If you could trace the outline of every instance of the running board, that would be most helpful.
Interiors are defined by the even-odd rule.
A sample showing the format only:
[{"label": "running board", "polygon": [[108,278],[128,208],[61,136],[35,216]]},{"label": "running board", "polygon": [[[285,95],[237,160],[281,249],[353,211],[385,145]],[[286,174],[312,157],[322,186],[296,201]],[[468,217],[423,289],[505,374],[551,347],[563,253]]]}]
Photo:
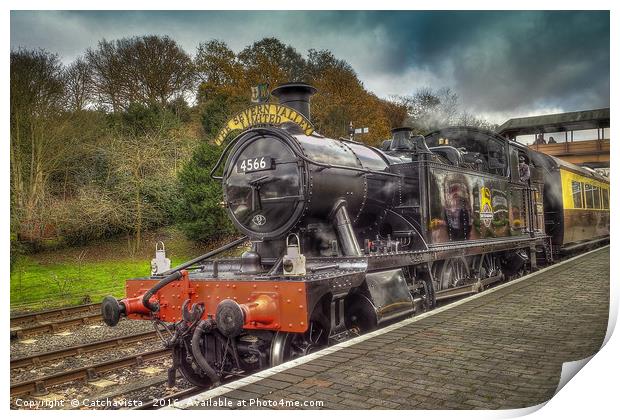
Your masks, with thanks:
[{"label": "running board", "polygon": [[605,236],[607,237],[599,238],[595,239],[584,242],[579,243],[565,247],[561,248],[560,251],[563,254],[568,254],[581,249],[594,246],[606,243],[604,242],[609,242],[610,238],[609,236]]}]

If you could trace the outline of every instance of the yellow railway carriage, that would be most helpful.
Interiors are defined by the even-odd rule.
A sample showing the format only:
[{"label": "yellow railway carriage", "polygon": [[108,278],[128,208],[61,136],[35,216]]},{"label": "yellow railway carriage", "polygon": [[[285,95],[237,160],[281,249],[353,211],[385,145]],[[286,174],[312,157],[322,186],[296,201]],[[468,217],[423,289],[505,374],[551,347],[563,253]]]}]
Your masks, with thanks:
[{"label": "yellow railway carriage", "polygon": [[556,249],[568,251],[597,244],[609,240],[610,206],[610,184],[608,179],[595,172],[544,154],[534,152],[532,157],[537,167],[542,167],[545,172],[545,188],[544,192],[545,222],[546,233],[552,237],[552,241]]}]

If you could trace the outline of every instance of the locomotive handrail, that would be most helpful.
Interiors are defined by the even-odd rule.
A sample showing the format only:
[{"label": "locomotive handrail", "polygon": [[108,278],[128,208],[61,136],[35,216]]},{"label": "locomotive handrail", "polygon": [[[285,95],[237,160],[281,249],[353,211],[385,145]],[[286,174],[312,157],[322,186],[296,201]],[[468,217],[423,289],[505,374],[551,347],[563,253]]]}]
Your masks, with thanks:
[{"label": "locomotive handrail", "polygon": [[227,153],[233,144],[234,144],[241,138],[241,134],[234,139],[228,143],[222,152],[216,163],[210,172],[210,177],[215,180],[223,180],[223,176],[216,176],[214,172],[218,169],[221,164],[224,157]]},{"label": "locomotive handrail", "polygon": [[322,163],[314,160],[304,155],[298,155],[298,157],[306,162],[323,168],[330,169],[337,169],[348,170],[370,174],[382,175],[396,177],[401,178],[404,176],[401,174],[397,174],[389,172],[370,170],[372,169],[361,168],[348,166],[333,164]]}]

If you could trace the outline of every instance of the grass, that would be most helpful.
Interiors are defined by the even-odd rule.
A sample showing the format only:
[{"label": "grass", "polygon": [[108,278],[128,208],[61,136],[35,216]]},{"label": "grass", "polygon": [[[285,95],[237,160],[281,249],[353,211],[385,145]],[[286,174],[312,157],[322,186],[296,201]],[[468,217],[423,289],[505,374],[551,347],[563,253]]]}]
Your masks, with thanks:
[{"label": "grass", "polygon": [[150,260],[154,257],[155,243],[161,239],[166,245],[167,257],[171,259],[172,266],[177,265],[221,244],[201,245],[188,240],[179,232],[171,227],[146,234],[141,249],[131,255],[128,251],[129,247],[126,238],[117,238],[89,244],[84,246],[59,249],[20,257],[11,269],[11,312],[39,310],[99,301],[107,295],[123,298],[125,278],[150,276]]}]

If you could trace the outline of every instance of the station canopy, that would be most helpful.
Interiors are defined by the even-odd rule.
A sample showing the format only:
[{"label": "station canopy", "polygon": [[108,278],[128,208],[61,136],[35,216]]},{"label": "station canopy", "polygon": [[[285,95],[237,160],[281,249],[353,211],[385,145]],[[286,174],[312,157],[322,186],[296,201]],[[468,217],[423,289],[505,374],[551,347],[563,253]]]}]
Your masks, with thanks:
[{"label": "station canopy", "polygon": [[556,114],[534,116],[530,117],[514,118],[507,121],[496,129],[497,133],[505,137],[514,138],[520,135],[525,135],[594,129],[602,128],[606,128],[610,126],[610,108],[571,112]]}]

